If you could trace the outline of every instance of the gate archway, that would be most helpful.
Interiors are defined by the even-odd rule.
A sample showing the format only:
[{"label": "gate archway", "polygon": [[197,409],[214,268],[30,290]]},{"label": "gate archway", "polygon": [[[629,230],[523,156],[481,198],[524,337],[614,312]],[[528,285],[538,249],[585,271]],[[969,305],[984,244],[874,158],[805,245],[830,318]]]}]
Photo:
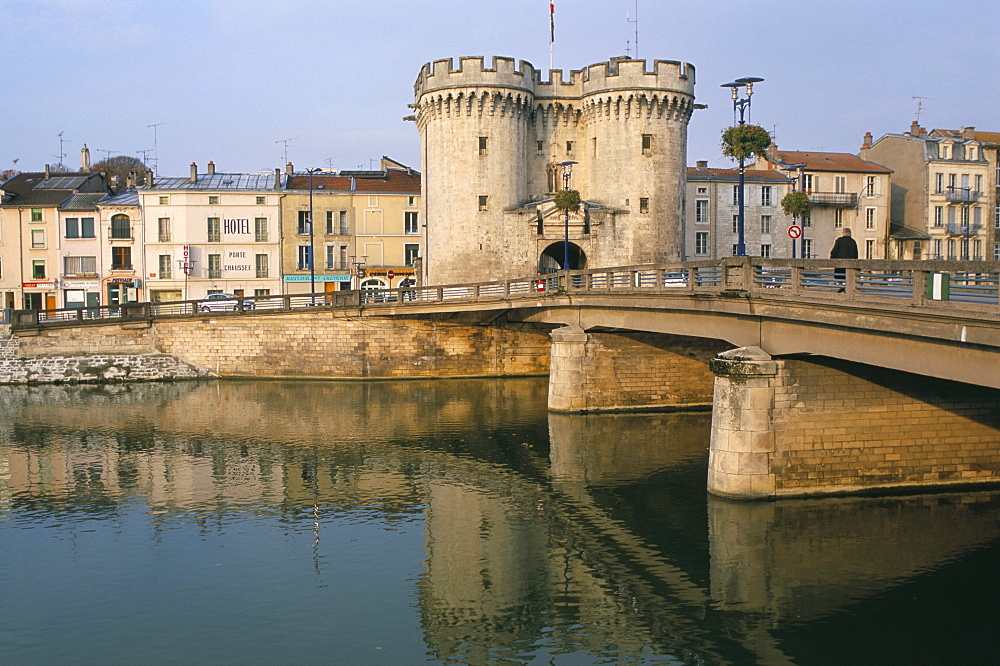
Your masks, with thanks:
[{"label": "gate archway", "polygon": [[[564,241],[560,241],[547,246],[539,258],[538,269],[539,273],[550,273],[564,270],[563,265],[566,253]],[[570,242],[568,248],[568,257],[569,263],[568,270],[581,270],[586,268],[587,259],[584,250],[574,243]]]}]

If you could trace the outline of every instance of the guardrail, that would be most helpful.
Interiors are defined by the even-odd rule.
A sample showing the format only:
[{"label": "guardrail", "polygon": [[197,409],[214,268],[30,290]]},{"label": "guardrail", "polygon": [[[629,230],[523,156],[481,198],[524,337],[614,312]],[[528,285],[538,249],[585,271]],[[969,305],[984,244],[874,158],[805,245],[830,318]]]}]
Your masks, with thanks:
[{"label": "guardrail", "polygon": [[9,318],[13,330],[60,326],[149,321],[153,319],[278,312],[315,308],[345,309],[399,307],[446,303],[516,300],[589,293],[647,293],[674,294],[697,293],[730,296],[775,296],[806,301],[834,299],[855,304],[878,302],[910,308],[931,303],[1000,314],[1000,262],[948,262],[841,260],[780,260],[746,257],[714,261],[688,262],[669,265],[637,266],[562,272],[527,278],[480,283],[237,298],[224,303],[199,300],[151,303],[147,302],[50,310],[14,310]]}]

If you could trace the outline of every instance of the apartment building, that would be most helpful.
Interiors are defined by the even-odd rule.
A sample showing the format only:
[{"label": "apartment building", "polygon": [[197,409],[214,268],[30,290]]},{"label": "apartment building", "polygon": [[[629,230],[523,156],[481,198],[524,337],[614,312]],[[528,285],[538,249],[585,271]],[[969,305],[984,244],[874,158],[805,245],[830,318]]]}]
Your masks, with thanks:
[{"label": "apartment building", "polygon": [[[987,248],[996,253],[994,228],[1000,223],[1000,213],[996,212],[996,187],[1000,180],[995,164],[990,163],[990,143],[977,136],[974,127],[965,127],[959,130],[936,130],[930,134],[915,121],[906,133],[885,135],[873,143],[866,152],[869,158],[893,169],[892,196],[893,225],[919,231],[927,238],[926,245],[895,240],[892,258],[918,259],[987,260]],[[989,211],[994,213],[994,224],[990,225],[987,218]]]},{"label": "apartment building", "polygon": [[[708,168],[708,161],[700,161],[687,169],[686,204],[684,232],[686,260],[717,259],[735,255],[738,240],[738,197],[739,169]],[[793,256],[792,240],[787,233],[793,219],[783,212],[779,202],[791,188],[791,180],[780,172],[767,169],[747,169],[744,174],[744,240],[747,256],[789,258]]]}]

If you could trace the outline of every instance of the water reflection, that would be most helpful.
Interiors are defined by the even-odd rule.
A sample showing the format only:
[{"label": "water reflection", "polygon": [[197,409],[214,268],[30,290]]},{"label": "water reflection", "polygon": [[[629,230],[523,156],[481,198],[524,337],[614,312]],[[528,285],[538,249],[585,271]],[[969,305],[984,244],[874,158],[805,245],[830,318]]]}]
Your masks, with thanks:
[{"label": "water reflection", "polygon": [[[0,544],[8,536],[0,584],[11,597],[0,617],[18,647],[11,657],[40,661],[67,635],[86,644],[89,616],[68,614],[61,623],[46,616],[45,598],[83,603],[42,575],[34,586],[18,585],[11,566],[31,571],[35,529],[56,527],[46,552],[70,548],[74,583],[91,604],[133,593],[128,582],[108,578],[106,565],[127,570],[150,558],[150,573],[193,596],[208,582],[222,588],[191,610],[191,598],[179,594],[172,607],[160,597],[143,611],[173,613],[225,636],[235,591],[253,587],[261,635],[286,631],[307,639],[293,646],[237,633],[259,660],[313,660],[334,654],[368,661],[376,644],[382,661],[480,663],[507,660],[711,663],[805,663],[835,663],[849,648],[834,645],[817,657],[815,628],[892,595],[892,591],[972,554],[997,549],[999,493],[744,503],[705,497],[709,414],[573,415],[547,414],[545,380],[527,380],[340,383],[306,382],[203,382],[102,387],[0,387]],[[78,546],[86,532],[104,529],[99,538],[116,543],[129,533],[133,550],[102,549],[100,567],[86,560]],[[88,645],[87,660],[122,661],[121,647]],[[226,550],[224,582],[216,555],[210,570],[197,543]],[[152,638],[139,638],[152,662],[179,658],[169,647],[152,655]],[[32,638],[32,619],[50,623],[47,639]],[[392,606],[396,615],[368,617],[365,610]],[[422,647],[417,652],[405,627],[417,629]],[[202,568],[206,577],[188,580],[180,572]],[[309,578],[296,578],[301,559],[308,562]],[[962,646],[972,655],[986,646],[982,643]],[[267,561],[249,563],[258,550]]]}]

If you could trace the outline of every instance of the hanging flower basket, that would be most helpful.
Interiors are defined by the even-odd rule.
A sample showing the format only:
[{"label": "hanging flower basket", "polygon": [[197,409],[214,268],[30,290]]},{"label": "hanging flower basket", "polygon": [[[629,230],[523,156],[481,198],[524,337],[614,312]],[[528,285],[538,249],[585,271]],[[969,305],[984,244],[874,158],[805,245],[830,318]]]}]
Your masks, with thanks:
[{"label": "hanging flower basket", "polygon": [[553,202],[556,208],[563,211],[577,212],[580,208],[581,198],[578,190],[560,190],[553,196]]},{"label": "hanging flower basket", "polygon": [[767,148],[771,145],[771,138],[768,132],[763,127],[748,124],[729,127],[722,134],[722,154],[743,162],[753,156],[765,158]]},{"label": "hanging flower basket", "polygon": [[782,199],[780,204],[784,212],[789,215],[796,216],[803,216],[807,214],[810,208],[810,203],[808,195],[804,192],[800,191],[795,191],[787,193]]}]

